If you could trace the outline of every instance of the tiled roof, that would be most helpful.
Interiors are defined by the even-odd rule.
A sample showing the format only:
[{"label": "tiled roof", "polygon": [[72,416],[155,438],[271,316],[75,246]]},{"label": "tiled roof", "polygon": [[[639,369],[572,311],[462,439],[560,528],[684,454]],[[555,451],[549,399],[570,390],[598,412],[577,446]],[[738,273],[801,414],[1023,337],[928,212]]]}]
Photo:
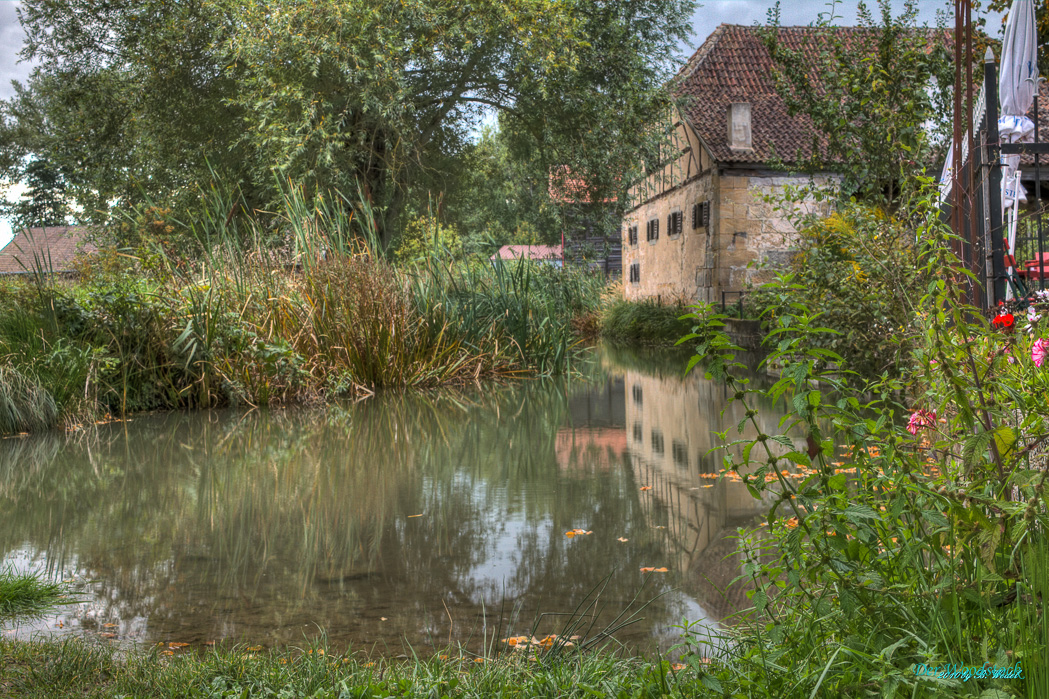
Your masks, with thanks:
[{"label": "tiled roof", "polygon": [[87,229],[82,227],[64,226],[23,229],[0,251],[0,274],[22,273],[28,271],[33,271],[42,265],[47,272],[62,273],[73,271],[72,262],[77,254],[96,252],[97,248],[86,241]]},{"label": "tiled roof", "polygon": [[490,258],[494,260],[497,258],[504,260],[524,259],[537,260],[563,260],[562,246],[553,246],[535,245],[531,246],[523,245],[505,245],[499,249],[497,253]]},{"label": "tiled roof", "polygon": [[[795,162],[799,153],[803,159],[811,156],[815,130],[810,119],[804,115],[791,116],[785,103],[776,90],[773,61],[762,40],[763,27],[721,24],[682,68],[676,79],[675,92],[688,100],[683,114],[719,163],[767,163],[774,155],[786,162]],[[784,47],[812,60],[814,70],[816,58],[831,49],[830,44],[834,39],[850,40],[870,31],[862,28],[838,27],[827,29],[808,27],[781,27],[776,30]],[[734,102],[751,103],[753,151],[731,150],[728,145],[727,122],[729,105]]]}]

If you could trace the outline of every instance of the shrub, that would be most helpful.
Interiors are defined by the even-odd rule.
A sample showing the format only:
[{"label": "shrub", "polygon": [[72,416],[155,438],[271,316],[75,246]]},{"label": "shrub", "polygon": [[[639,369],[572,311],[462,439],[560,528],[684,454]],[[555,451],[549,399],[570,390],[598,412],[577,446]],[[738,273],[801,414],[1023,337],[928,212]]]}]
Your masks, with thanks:
[{"label": "shrub", "polygon": [[[1044,602],[1049,598],[1049,514],[1043,492],[1049,469],[1049,366],[1039,364],[1039,340],[1048,334],[1049,296],[1032,306],[1028,333],[1007,330],[964,304],[957,286],[940,279],[915,304],[916,313],[897,321],[919,331],[907,339],[913,348],[904,358],[911,371],[848,379],[836,368],[846,360],[827,347],[822,309],[795,302],[773,320],[771,360],[784,364],[780,380],[762,395],[788,399],[791,409],[781,434],[765,434],[749,409],[739,432],[750,422],[758,437],[730,442],[726,467],[740,475],[754,496],[773,500],[766,527],[739,532],[744,578],[753,585],[752,607],[722,644],[724,661],[702,675],[731,694],[778,697],[799,696],[1015,696],[1040,697],[1049,694],[1049,629]],[[698,347],[711,375],[723,378],[736,398],[748,405],[754,393],[747,380],[728,373],[735,351],[722,334],[707,333]],[[953,265],[947,234],[934,223],[918,229],[915,276],[934,276]],[[1011,666],[1022,663],[1023,681],[963,674],[965,667]],[[914,213],[934,222],[935,209],[927,199]],[[948,666],[962,675],[924,671]]]},{"label": "shrub", "polygon": [[747,302],[753,308],[762,308],[766,327],[775,327],[777,318],[791,316],[799,304],[820,315],[819,324],[835,332],[812,336],[809,340],[840,355],[843,366],[865,376],[877,375],[904,365],[915,344],[918,328],[913,322],[917,302],[931,280],[942,271],[928,268],[921,259],[923,247],[915,244],[916,221],[903,210],[893,215],[853,201],[843,204],[829,217],[804,216],[793,219],[798,232],[795,255],[788,270],[772,282],[755,290]]}]

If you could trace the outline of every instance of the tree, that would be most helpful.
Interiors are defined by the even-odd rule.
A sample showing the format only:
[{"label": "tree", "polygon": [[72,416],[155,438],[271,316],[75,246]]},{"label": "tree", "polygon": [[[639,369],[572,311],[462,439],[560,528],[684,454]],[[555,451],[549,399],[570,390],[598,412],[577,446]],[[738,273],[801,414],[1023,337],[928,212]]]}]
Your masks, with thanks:
[{"label": "tree", "polygon": [[[842,192],[848,195],[858,193],[874,201],[896,201],[900,183],[936,164],[943,149],[949,116],[953,70],[947,30],[916,26],[917,1],[907,0],[901,13],[894,17],[889,0],[879,0],[877,17],[865,3],[858,3],[859,30],[843,32],[833,26],[834,12],[822,15],[816,25],[816,40],[823,49],[813,65],[812,51],[805,54],[789,49],[780,38],[778,4],[770,14],[765,42],[778,68],[776,76],[779,90],[792,114],[803,114],[811,118],[817,132],[812,155],[802,166],[812,171],[833,171],[843,174]],[[779,154],[786,159],[794,154]]]},{"label": "tree", "polygon": [[632,161],[647,117],[667,99],[661,87],[673,68],[676,45],[687,33],[694,0],[475,0],[466,4],[432,0],[187,0],[25,0],[21,13],[28,37],[23,57],[43,61],[29,82],[5,107],[4,139],[27,152],[42,153],[74,173],[71,189],[88,210],[108,211],[110,202],[139,202],[145,197],[192,200],[195,185],[207,181],[213,174],[244,189],[250,208],[264,206],[279,197],[279,180],[291,180],[314,196],[330,190],[361,192],[389,222],[414,193],[428,193],[455,173],[445,169],[465,147],[469,132],[488,113],[502,114],[522,136],[562,162],[589,174],[594,187],[609,186]]},{"label": "tree", "polygon": [[67,200],[65,183],[62,174],[46,160],[34,159],[25,164],[20,180],[27,186],[27,191],[18,201],[3,203],[0,207],[0,214],[10,218],[13,231],[18,231],[25,228],[67,225],[72,212]]}]

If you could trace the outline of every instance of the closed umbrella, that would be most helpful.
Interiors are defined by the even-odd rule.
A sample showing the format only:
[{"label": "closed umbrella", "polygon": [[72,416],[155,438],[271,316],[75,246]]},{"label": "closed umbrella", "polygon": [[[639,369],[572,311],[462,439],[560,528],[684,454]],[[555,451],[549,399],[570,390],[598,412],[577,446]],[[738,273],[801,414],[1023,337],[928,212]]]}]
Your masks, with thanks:
[{"label": "closed umbrella", "polygon": [[[1034,131],[1034,123],[1026,115],[1032,104],[1038,80],[1037,53],[1037,35],[1033,0],[1014,0],[1008,16],[1003,44],[999,90],[1000,108],[999,132],[1003,141],[1008,143],[1031,142]],[[1026,201],[1025,191],[1020,183],[1019,154],[1003,157],[1004,168],[1002,185],[1003,207],[1009,211],[1008,243],[1009,255],[1014,257],[1019,204]],[[1010,265],[1008,272],[1012,277],[1013,270]]]}]

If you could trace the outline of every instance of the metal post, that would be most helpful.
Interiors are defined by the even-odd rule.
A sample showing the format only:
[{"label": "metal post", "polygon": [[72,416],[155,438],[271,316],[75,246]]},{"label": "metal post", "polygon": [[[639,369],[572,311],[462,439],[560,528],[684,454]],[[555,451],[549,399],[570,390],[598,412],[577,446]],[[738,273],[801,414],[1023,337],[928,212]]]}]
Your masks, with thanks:
[{"label": "metal post", "polygon": [[984,64],[984,80],[986,100],[988,162],[990,166],[988,211],[990,219],[990,238],[988,248],[991,252],[991,281],[993,285],[989,297],[990,303],[995,304],[1006,299],[1006,278],[1004,262],[1004,252],[1001,184],[1002,180],[1000,135],[998,129],[998,96],[999,92],[997,64],[991,51],[988,47]]}]

